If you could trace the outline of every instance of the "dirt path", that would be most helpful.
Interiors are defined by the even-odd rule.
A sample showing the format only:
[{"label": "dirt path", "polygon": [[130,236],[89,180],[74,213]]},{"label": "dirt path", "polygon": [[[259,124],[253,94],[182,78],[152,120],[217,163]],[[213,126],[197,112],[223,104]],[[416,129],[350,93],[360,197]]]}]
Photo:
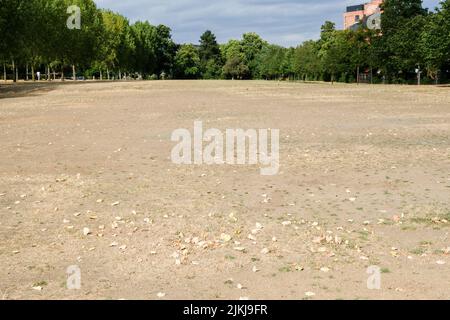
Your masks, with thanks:
[{"label": "dirt path", "polygon": [[[450,93],[449,88],[385,86],[365,86],[224,81],[171,81],[165,82],[98,83],[69,84],[0,91],[0,297],[11,299],[160,299],[371,299],[450,298],[450,139]],[[257,166],[175,166],[170,160],[172,131],[179,128],[193,129],[194,120],[201,120],[208,128],[280,129],[281,167],[278,176],[261,176]],[[80,267],[82,283],[81,290],[67,290],[66,268],[72,265]],[[381,290],[368,290],[368,266],[378,266],[381,271]]]}]

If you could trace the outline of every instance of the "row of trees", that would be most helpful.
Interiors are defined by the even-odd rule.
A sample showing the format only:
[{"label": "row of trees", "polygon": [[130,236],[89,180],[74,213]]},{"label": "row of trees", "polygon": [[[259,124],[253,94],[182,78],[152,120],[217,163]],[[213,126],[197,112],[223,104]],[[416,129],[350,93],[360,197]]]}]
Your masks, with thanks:
[{"label": "row of trees", "polygon": [[[49,79],[82,76],[104,79],[128,77],[150,79],[168,78],[191,79],[295,79],[355,82],[362,77],[376,81],[403,83],[414,81],[417,69],[423,70],[424,81],[444,80],[449,77],[450,61],[450,0],[442,1],[436,12],[430,12],[422,7],[422,0],[384,0],[381,30],[369,30],[362,25],[358,30],[337,30],[334,23],[327,22],[322,26],[320,39],[307,41],[295,48],[286,48],[268,43],[255,33],[245,33],[240,40],[231,40],[220,46],[211,30],[201,36],[199,45],[178,45],[172,40],[170,28],[164,25],[154,26],[146,21],[132,24],[122,15],[106,10],[99,10],[93,0],[0,0],[0,60],[3,66],[3,77],[14,79],[21,77],[34,79],[36,70],[40,70]],[[81,29],[67,28],[68,15],[67,7],[77,5],[81,10]]]},{"label": "row of trees", "polygon": [[416,81],[419,72],[425,81],[434,82],[441,80],[448,80],[450,67],[450,0],[442,1],[436,11],[430,12],[422,7],[422,0],[385,0],[382,7],[381,30],[369,30],[361,25],[358,30],[337,30],[332,22],[326,22],[322,27],[320,40],[310,41],[304,43],[296,49],[294,61],[294,71],[304,79],[320,79],[334,81],[356,81],[360,75],[373,76],[376,81],[383,81],[395,83],[406,83]]},{"label": "row of trees", "polygon": [[[101,78],[122,77],[132,73],[139,76],[171,74],[175,55],[178,49],[171,37],[171,30],[164,25],[154,26],[147,22],[137,22],[131,25],[125,17],[107,10],[99,10],[92,0],[0,0],[0,59],[3,63],[4,74],[7,74],[7,66],[12,68],[12,78],[17,80],[20,65],[34,80],[36,70],[46,69],[47,78],[56,77],[56,72],[64,80],[64,71],[71,70],[71,76],[75,77],[81,70],[85,76],[96,76]],[[70,15],[68,8],[74,5],[80,7],[81,19],[80,29],[68,28],[68,22]]]},{"label": "row of trees", "polygon": [[307,41],[295,48],[283,48],[271,45],[265,44],[256,57],[257,72],[250,75],[269,79],[280,78],[296,78],[304,80],[317,80],[351,82],[366,80],[374,82],[407,83],[417,82],[418,72],[423,81],[434,82],[450,80],[450,0],[441,1],[439,7],[433,12],[423,8],[421,0],[385,0],[382,6],[381,30],[370,30],[364,26],[362,21],[356,30],[337,30],[334,23],[327,21],[322,25],[320,39]]}]

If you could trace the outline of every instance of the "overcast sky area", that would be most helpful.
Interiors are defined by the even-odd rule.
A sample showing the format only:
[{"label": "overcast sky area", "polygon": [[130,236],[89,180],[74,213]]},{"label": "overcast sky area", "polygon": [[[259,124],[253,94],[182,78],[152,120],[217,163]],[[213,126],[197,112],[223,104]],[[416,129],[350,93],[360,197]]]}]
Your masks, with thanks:
[{"label": "overcast sky area", "polygon": [[[239,39],[244,32],[256,32],[269,42],[285,46],[296,46],[306,40],[318,38],[323,21],[330,20],[336,23],[338,28],[342,28],[343,22],[342,15],[348,5],[360,4],[366,2],[355,0],[220,0],[94,0],[99,7],[110,9],[126,16],[132,22],[139,20],[147,20],[154,25],[161,24],[169,26],[172,30],[174,40],[178,43],[197,43],[201,34],[208,29],[215,33],[220,43],[224,43],[230,39]],[[424,6],[433,10],[438,4],[439,0],[424,0]]]}]

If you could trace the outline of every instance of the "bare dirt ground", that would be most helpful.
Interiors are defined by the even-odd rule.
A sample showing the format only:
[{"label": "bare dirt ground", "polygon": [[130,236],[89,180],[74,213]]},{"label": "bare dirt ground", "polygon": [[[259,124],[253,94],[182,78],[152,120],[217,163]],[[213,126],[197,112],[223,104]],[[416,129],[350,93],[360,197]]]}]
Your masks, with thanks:
[{"label": "bare dirt ground", "polygon": [[[367,86],[232,81],[92,83],[56,85],[10,85],[0,88],[0,297],[6,299],[412,299],[450,299],[450,90],[442,87]],[[177,166],[170,161],[172,131],[178,128],[192,129],[195,120],[201,120],[210,128],[276,128],[281,130],[281,168],[278,176],[261,176],[257,166]],[[80,266],[82,276],[82,290],[68,290],[66,268],[72,265]],[[381,290],[368,290],[366,269],[373,265],[381,268]]]}]

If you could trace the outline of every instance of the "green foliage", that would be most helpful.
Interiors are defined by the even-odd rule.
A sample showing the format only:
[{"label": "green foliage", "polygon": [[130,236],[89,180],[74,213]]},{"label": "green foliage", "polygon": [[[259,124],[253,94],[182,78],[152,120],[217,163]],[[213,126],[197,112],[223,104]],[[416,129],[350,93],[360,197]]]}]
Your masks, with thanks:
[{"label": "green foliage", "polygon": [[269,44],[260,37],[260,36],[255,33],[244,33],[243,37],[241,42],[242,52],[244,56],[244,64],[248,66],[250,75],[250,77],[257,77],[257,67],[258,69],[257,57],[263,49],[263,48]]},{"label": "green foliage", "polygon": [[[168,79],[172,78],[193,79],[253,79],[284,80],[289,79],[337,81],[353,82],[362,74],[373,74],[375,82],[411,83],[416,81],[415,70],[419,65],[424,72],[425,82],[450,79],[450,0],[441,1],[440,8],[435,12],[428,12],[422,6],[422,0],[384,0],[381,31],[368,30],[361,25],[356,31],[338,30],[333,22],[327,21],[322,25],[320,39],[307,41],[293,49],[267,43],[257,33],[245,33],[240,40],[231,40],[220,46],[211,30],[205,31],[201,36],[198,48],[193,45],[176,45],[172,39],[171,29],[163,25],[155,26],[147,21],[139,21],[131,25],[123,15],[106,10],[101,10],[96,7],[94,0],[0,0],[0,62],[8,67],[8,77],[17,71],[17,65],[23,72],[25,65],[35,71],[42,70],[57,72],[60,77],[73,68],[88,76],[111,73],[117,78],[123,76],[146,79]],[[71,4],[81,7],[82,19],[81,30],[71,30],[66,27],[67,9]]]},{"label": "green foliage", "polygon": [[260,78],[272,80],[281,78],[288,73],[287,68],[290,68],[285,64],[288,50],[279,46],[273,45],[267,45],[269,46],[264,46],[257,56],[256,60],[258,68],[257,71]]},{"label": "green foliage", "polygon": [[220,78],[222,71],[223,62],[220,47],[217,41],[215,35],[211,31],[207,30],[201,37],[200,40],[199,55],[201,62],[201,71],[204,79],[213,79]]},{"label": "green foliage", "polygon": [[3,59],[8,59],[18,55],[20,53],[20,49],[24,47],[25,36],[27,35],[25,27],[26,16],[23,14],[26,12],[28,0],[0,0],[0,32],[1,36],[0,47],[0,53]]},{"label": "green foliage", "polygon": [[[103,27],[102,14],[97,8],[93,0],[62,0],[57,3],[55,8],[59,11],[55,16],[59,16],[57,23],[58,28],[54,32],[60,36],[59,46],[57,47],[58,57],[62,62],[70,65],[79,64],[86,66],[97,57],[99,50],[97,50],[100,43],[100,38],[103,32]],[[67,29],[66,24],[68,15],[60,13],[66,13],[67,8],[72,5],[76,5],[81,8],[82,18],[81,29]]]},{"label": "green foliage", "polygon": [[130,32],[130,28],[128,20],[124,17],[110,11],[102,11],[103,24],[104,30],[99,48],[99,56],[100,60],[99,63],[103,64],[104,69],[108,68],[113,69],[119,67],[125,68],[126,60],[130,58],[130,53],[133,49],[134,43],[131,39],[129,34]]},{"label": "green foliage", "polygon": [[182,45],[178,51],[175,57],[175,63],[176,77],[184,79],[197,79],[200,74],[200,58],[197,49],[192,45]]},{"label": "green foliage", "polygon": [[385,0],[382,6],[383,12],[381,21],[382,29],[382,33],[386,36],[397,33],[398,30],[405,28],[405,24],[412,18],[419,15],[424,15],[428,12],[422,7],[422,0]]},{"label": "green foliage", "polygon": [[442,8],[435,13],[430,15],[424,26],[419,43],[421,53],[422,52],[424,61],[428,71],[428,74],[432,79],[437,80],[439,71],[450,63],[450,0],[447,0],[442,3]]},{"label": "green foliage", "polygon": [[423,9],[421,0],[386,0],[383,5],[383,12],[381,20],[382,28],[382,35],[380,39],[375,45],[378,45],[377,51],[379,54],[377,58],[382,66],[385,75],[393,81],[405,81],[409,73],[414,73],[416,66],[422,63],[421,55],[417,41],[420,37],[424,24],[427,11]]},{"label": "green foliage", "polygon": [[318,42],[310,40],[305,42],[299,46],[295,49],[293,66],[295,73],[301,77],[301,79],[306,81],[313,80],[317,80],[320,75],[322,70],[319,55],[320,46]]},{"label": "green foliage", "polygon": [[134,55],[135,63],[135,70],[145,75],[150,75],[155,73],[156,57],[155,55],[154,44],[156,37],[156,28],[147,21],[143,22],[137,21],[131,28],[132,36],[134,41],[135,47]]},{"label": "green foliage", "polygon": [[237,56],[233,56],[229,59],[227,61],[224,67],[223,66],[223,71],[225,78],[230,79],[236,79],[240,80],[248,78],[250,75],[250,71],[248,67],[245,63],[243,58],[239,55],[235,55]]},{"label": "green foliage", "polygon": [[223,68],[223,74],[225,78],[230,79],[246,79],[250,74],[249,68],[245,62],[245,56],[243,51],[243,47],[240,40],[231,40],[221,48],[223,57],[226,62]]},{"label": "green foliage", "polygon": [[156,60],[155,72],[159,77],[165,74],[165,75],[172,74],[173,61],[175,56],[177,47],[173,41],[171,35],[171,29],[164,25],[158,25],[156,28],[156,36],[154,44]]},{"label": "green foliage", "polygon": [[351,31],[338,31],[333,29],[328,29],[324,26],[322,29],[321,42],[321,46],[318,54],[321,60],[322,67],[324,73],[330,75],[332,83],[340,73],[342,80],[342,75],[349,71],[352,65],[351,57],[350,53],[355,49],[350,46],[350,39]]}]

